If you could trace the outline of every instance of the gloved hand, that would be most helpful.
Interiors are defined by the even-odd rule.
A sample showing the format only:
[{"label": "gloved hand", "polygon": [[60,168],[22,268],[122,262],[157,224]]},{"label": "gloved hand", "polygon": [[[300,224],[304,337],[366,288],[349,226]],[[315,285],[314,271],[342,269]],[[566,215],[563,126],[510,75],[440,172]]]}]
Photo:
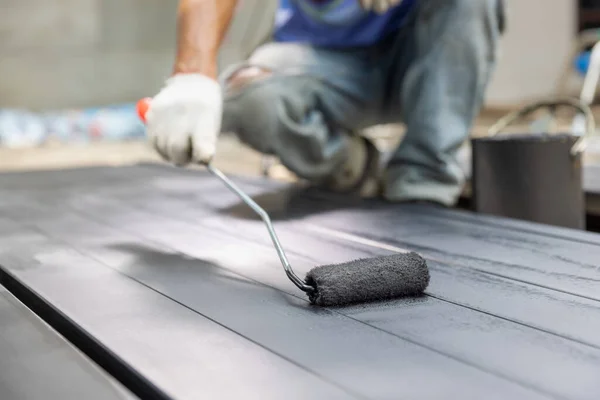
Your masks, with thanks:
[{"label": "gloved hand", "polygon": [[146,123],[147,133],[151,142],[158,153],[166,160],[180,166],[193,162],[196,163],[209,164],[216,151],[217,136],[220,134],[223,102],[221,88],[218,82],[206,76],[199,74],[178,74],[168,79],[162,90],[151,100],[146,115]]},{"label": "gloved hand", "polygon": [[403,1],[401,0],[359,0],[362,7],[367,11],[373,11],[379,14],[382,14],[389,10],[390,8],[399,4]]}]

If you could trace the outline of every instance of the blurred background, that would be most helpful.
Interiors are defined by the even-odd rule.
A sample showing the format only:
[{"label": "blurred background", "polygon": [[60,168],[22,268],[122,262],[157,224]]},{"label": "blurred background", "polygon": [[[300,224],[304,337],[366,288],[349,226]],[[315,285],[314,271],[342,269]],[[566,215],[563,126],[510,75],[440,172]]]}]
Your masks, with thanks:
[{"label": "blurred background", "polygon": [[[0,168],[4,170],[98,164],[122,164],[157,159],[155,154],[146,147],[143,129],[134,112],[134,104],[139,98],[154,94],[169,74],[174,54],[176,0],[0,0]],[[477,121],[472,135],[485,134],[486,128],[503,114],[528,102],[558,95],[581,96],[589,53],[600,34],[600,0],[507,0],[508,30],[502,40],[500,61],[487,95],[485,107]],[[221,66],[243,59],[258,45],[269,40],[276,0],[242,0],[221,53]],[[262,157],[243,147],[231,135],[223,135],[217,160],[225,169],[251,174],[264,172]],[[383,142],[401,137],[402,126],[373,127],[373,133]],[[276,177],[294,179],[280,167],[276,166],[269,172]],[[569,129],[571,114],[565,116],[565,127]],[[468,142],[465,146],[465,165],[468,165]],[[595,159],[592,153],[587,159]]]}]

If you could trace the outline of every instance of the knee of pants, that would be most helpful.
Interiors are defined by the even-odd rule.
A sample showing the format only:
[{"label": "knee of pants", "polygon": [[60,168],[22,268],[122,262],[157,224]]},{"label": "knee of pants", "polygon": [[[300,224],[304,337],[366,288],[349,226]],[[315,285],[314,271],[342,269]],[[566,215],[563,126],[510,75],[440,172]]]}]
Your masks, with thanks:
[{"label": "knee of pants", "polygon": [[320,105],[319,89],[310,77],[274,75],[244,82],[240,85],[234,85],[228,93],[227,87],[223,115],[223,130],[236,133],[240,140],[254,149],[262,153],[277,155],[283,164],[294,173],[303,178],[316,181],[328,177],[331,173],[344,159],[346,152],[346,138],[343,132],[330,135],[329,126]]},{"label": "knee of pants", "polygon": [[226,83],[223,116],[223,130],[234,132],[245,143],[256,150],[263,153],[272,153],[279,123],[278,106],[282,102],[283,96],[281,88],[267,75],[250,77],[246,76],[239,79],[235,77]]}]

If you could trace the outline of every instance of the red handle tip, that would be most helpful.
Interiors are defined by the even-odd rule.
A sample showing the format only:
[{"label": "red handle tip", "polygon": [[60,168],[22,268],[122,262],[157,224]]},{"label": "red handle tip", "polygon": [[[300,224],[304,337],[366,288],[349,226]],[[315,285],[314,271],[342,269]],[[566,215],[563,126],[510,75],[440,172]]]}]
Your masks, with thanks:
[{"label": "red handle tip", "polygon": [[146,121],[146,114],[150,105],[151,100],[152,99],[148,97],[146,98],[140,99],[137,104],[137,112],[139,117],[141,121],[145,123]]}]

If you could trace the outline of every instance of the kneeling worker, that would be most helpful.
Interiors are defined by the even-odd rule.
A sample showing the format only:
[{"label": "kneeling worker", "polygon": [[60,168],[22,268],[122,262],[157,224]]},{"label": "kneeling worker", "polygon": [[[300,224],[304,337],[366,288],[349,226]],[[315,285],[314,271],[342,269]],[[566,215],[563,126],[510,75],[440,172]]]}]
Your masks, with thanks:
[{"label": "kneeling worker", "polygon": [[[177,165],[209,162],[215,154],[219,132],[235,132],[243,142],[262,153],[276,155],[290,171],[320,187],[339,192],[360,192],[376,179],[382,196],[391,201],[428,201],[450,206],[455,204],[466,180],[457,160],[458,149],[468,137],[474,120],[479,111],[496,61],[498,42],[504,28],[503,0],[280,0],[275,20],[273,40],[254,51],[247,61],[217,77],[217,54],[234,13],[236,0],[179,0],[177,52],[172,75],[150,104],[147,116],[147,132],[155,148],[163,158]],[[405,137],[383,169],[379,167],[380,157],[374,146],[358,133],[366,127],[402,121],[406,126]]]}]

